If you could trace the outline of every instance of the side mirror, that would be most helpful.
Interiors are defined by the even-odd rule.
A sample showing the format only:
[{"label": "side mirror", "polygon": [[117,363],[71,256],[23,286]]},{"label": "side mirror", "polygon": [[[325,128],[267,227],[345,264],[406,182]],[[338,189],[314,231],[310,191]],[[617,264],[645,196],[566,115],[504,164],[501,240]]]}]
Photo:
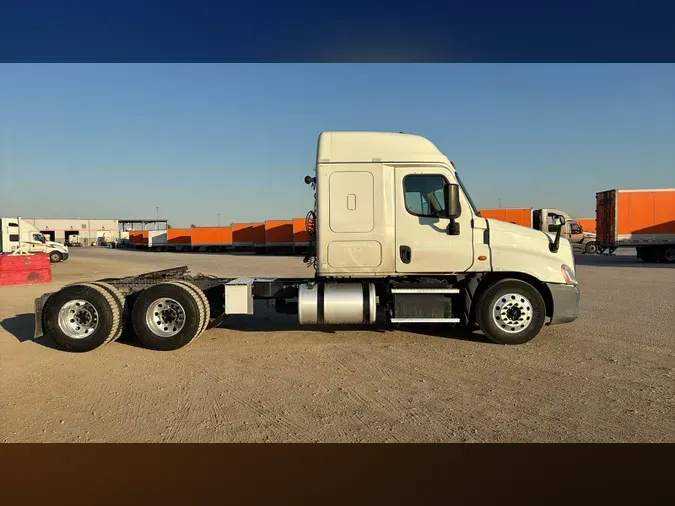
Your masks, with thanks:
[{"label": "side mirror", "polygon": [[451,183],[443,186],[444,199],[446,216],[452,220],[458,218],[461,214],[461,209],[459,195],[459,187],[457,184]]},{"label": "side mirror", "polygon": [[555,215],[552,220],[554,225],[558,227],[556,233],[553,243],[549,243],[549,248],[551,252],[555,253],[559,250],[559,246],[562,230],[566,222],[564,216],[560,215]]}]

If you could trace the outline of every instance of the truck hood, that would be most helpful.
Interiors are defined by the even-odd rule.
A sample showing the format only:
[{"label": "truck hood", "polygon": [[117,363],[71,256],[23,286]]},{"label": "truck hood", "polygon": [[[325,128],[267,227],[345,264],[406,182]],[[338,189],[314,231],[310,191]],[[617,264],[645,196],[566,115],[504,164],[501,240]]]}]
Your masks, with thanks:
[{"label": "truck hood", "polygon": [[46,241],[45,245],[52,248],[63,251],[68,251],[68,247],[60,243],[50,241]]},{"label": "truck hood", "polygon": [[[532,238],[542,240],[548,242],[546,238],[548,234],[538,230],[507,222],[494,219],[487,219],[491,231],[498,231]],[[555,234],[550,234],[553,239]]]},{"label": "truck hood", "polygon": [[561,236],[558,251],[554,253],[550,251],[549,246],[554,240],[556,234],[548,233],[510,223],[492,219],[488,219],[492,267],[494,271],[519,272],[528,274],[542,281],[556,283],[565,283],[560,267],[564,264],[574,269],[575,266],[573,252],[570,242]]}]

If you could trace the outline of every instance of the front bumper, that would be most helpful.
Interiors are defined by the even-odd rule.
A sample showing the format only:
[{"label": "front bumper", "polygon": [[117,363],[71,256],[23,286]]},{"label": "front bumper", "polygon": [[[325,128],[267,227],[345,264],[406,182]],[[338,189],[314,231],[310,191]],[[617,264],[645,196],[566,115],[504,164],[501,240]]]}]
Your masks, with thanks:
[{"label": "front bumper", "polygon": [[577,285],[546,283],[552,295],[553,309],[550,324],[555,324],[568,323],[576,320],[579,314],[580,291]]}]

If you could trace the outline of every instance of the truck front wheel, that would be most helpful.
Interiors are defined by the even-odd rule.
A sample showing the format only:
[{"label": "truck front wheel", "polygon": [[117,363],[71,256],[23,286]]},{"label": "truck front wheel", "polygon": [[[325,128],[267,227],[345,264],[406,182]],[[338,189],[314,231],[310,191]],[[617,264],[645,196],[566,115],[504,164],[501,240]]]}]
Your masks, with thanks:
[{"label": "truck front wheel", "polygon": [[63,259],[63,255],[58,251],[53,251],[49,253],[50,262],[53,263],[58,263],[62,261]]},{"label": "truck front wheel", "polygon": [[523,344],[534,338],[540,331],[545,323],[546,313],[545,301],[540,293],[531,285],[523,281],[515,279],[504,279],[497,282],[482,292],[477,301],[476,320],[483,333],[492,340],[500,344]]}]

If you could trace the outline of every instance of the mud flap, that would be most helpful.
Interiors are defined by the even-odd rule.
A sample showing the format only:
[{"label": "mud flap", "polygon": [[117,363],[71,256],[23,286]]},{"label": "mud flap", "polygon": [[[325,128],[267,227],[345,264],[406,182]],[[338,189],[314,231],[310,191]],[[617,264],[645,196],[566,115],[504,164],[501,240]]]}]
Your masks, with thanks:
[{"label": "mud flap", "polygon": [[35,298],[34,319],[34,339],[40,337],[44,335],[43,323],[43,319],[42,317],[44,308],[48,299],[54,293],[47,293],[36,299]]}]

